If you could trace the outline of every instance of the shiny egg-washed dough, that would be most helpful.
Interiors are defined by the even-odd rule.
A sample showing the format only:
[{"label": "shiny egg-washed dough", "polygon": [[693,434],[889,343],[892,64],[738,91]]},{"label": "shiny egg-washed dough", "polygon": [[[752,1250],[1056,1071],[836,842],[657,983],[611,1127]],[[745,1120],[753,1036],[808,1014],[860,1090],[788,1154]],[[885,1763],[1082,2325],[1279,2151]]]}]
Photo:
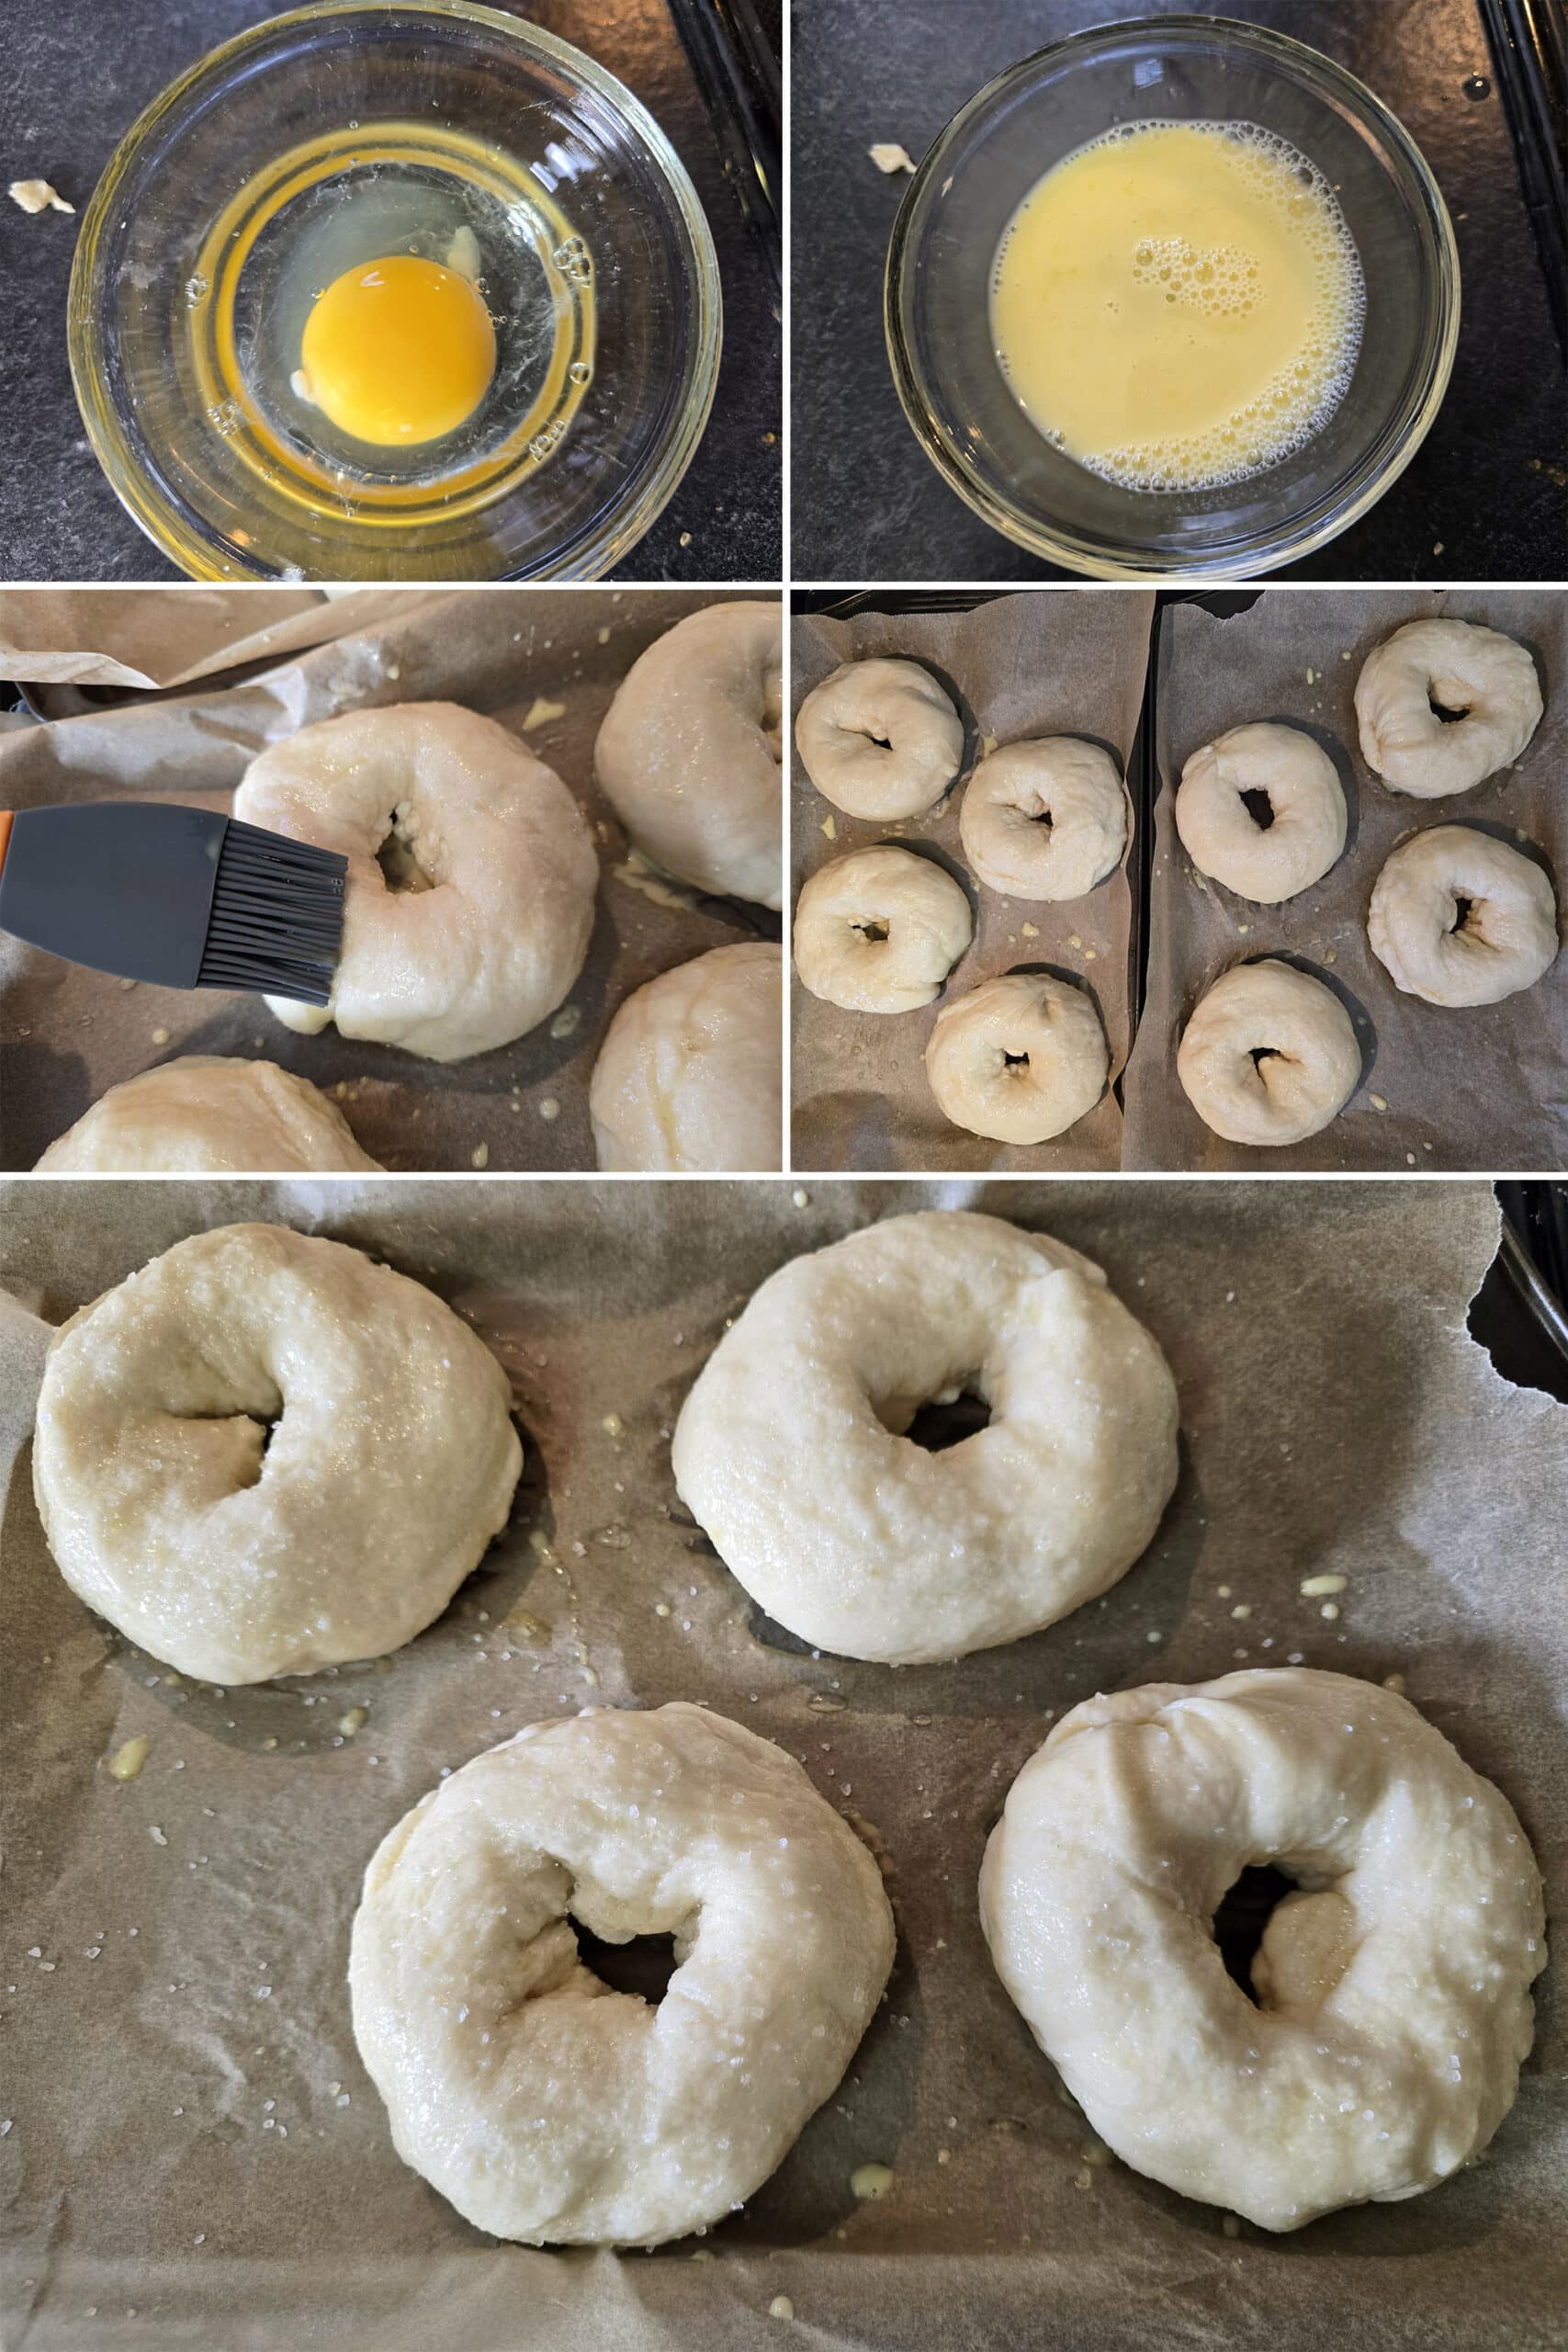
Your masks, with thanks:
[{"label": "shiny egg-washed dough", "polygon": [[1446,797],[1468,791],[1521,756],[1543,715],[1542,695],[1529,650],[1503,633],[1452,618],[1428,617],[1404,624],[1373,650],[1359,672],[1354,695],[1363,758],[1391,789],[1419,797]]},{"label": "shiny egg-washed dough", "polygon": [[[333,1023],[343,1036],[381,1042],[441,1063],[482,1054],[528,1033],[560,1005],[582,967],[593,919],[598,867],[586,819],[562,781],[502,725],[458,706],[435,702],[355,710],[306,727],[254,760],[234,797],[233,814],[248,822],[344,855],[348,862],[342,953],[327,1008],[268,997],[269,1009],[288,1028],[311,1035]],[[393,888],[377,855],[392,843],[410,887]]]},{"label": "shiny egg-washed dough", "polygon": [[1458,1007],[1493,1003],[1535,984],[1550,967],[1558,952],[1558,911],[1551,880],[1540,867],[1512,846],[1470,826],[1450,824],[1420,831],[1396,846],[1386,861],[1372,889],[1368,919],[1369,943],[1400,989],[1438,1006]]},{"label": "shiny egg-washed dough", "polygon": [[594,1065],[588,1098],[599,1169],[611,1171],[685,1172],[778,1170],[783,1159],[782,949],[767,942],[749,942],[709,951],[643,985],[621,1005],[610,1025]]},{"label": "shiny egg-washed dough", "polygon": [[[1156,1342],[1111,1293],[1099,1267],[1058,1243],[986,1215],[939,1210],[896,1216],[788,1263],[763,1283],[714,1351],[679,1416],[671,1452],[678,1490],[737,1578],[770,1615],[811,1645],[843,1656],[897,1664],[945,1660],[1034,1633],[1111,1587],[1149,1544],[1177,1478],[1177,1395]],[[958,1443],[933,1453],[904,1436],[921,1404],[969,1389],[990,1405],[989,1425]]]},{"label": "shiny egg-washed dough", "polygon": [[931,1002],[970,944],[975,922],[963,886],[935,862],[893,845],[880,845],[835,859],[809,877],[797,898],[794,931],[795,961],[802,983],[811,994],[847,1011],[894,1015]]},{"label": "shiny egg-washed dough", "polygon": [[629,671],[600,728],[593,758],[599,783],[637,846],[664,872],[705,892],[747,899],[778,910],[783,905],[782,625],[779,605],[742,602],[719,604],[689,615],[654,642]]},{"label": "shiny egg-washed dough", "polygon": [[959,816],[963,849],[978,880],[1002,894],[1039,902],[1062,901],[1088,894],[1116,869],[1127,842],[1128,821],[1127,794],[1116,764],[1101,746],[1070,736],[1011,742],[983,758],[965,789]]},{"label": "shiny egg-washed dough", "polygon": [[[460,1769],[405,1815],[372,1857],[353,1929],[349,1974],[355,2039],[387,2108],[397,2153],[480,2230],[535,2245],[654,2245],[718,2222],[763,2184],[841,2078],[886,1985],[894,1955],[895,1927],[875,1862],[795,1760],[769,1741],[695,1704],[675,1702],[649,1712],[596,1712],[535,1724]],[[605,1942],[672,1935],[677,1966],[659,2004],[611,1989],[582,1962],[568,1914]]]},{"label": "shiny egg-washed dough", "polygon": [[181,1241],[69,1320],[51,1342],[38,1409],[33,1458],[35,1494],[51,1552],[68,1585],[131,1641],[183,1673],[228,1686],[380,1655],[409,1641],[439,1614],[505,1521],[522,1463],[505,1373],[480,1340],[434,1293],[350,1248],[276,1225],[231,1225]]},{"label": "shiny egg-washed dough", "polygon": [[267,1061],[189,1055],[146,1071],[107,1090],[39,1159],[36,1172],[167,1173],[378,1172],[381,1165],[361,1150],[338,1107],[308,1081]]},{"label": "shiny egg-washed dough", "polygon": [[804,766],[816,789],[837,808],[854,818],[886,823],[923,816],[940,801],[961,772],[964,729],[951,698],[937,680],[919,663],[902,659],[873,658],[844,663],[805,698],[795,721],[795,741]]},{"label": "shiny egg-washed dough", "polygon": [[1021,1147],[1036,1146],[1064,1132],[1090,1111],[1104,1094],[1110,1052],[1098,1012],[1089,993],[1043,974],[1017,973],[994,978],[956,997],[939,1012],[924,1052],[925,1072],[939,1107],[950,1123],[983,1137]]},{"label": "shiny egg-washed dough", "polygon": [[[1235,1672],[1201,1686],[1157,1684],[1089,1700],[1064,1717],[1014,1781],[980,1872],[981,1923],[1002,1983],[1096,2132],[1127,2164],[1182,2194],[1228,2208],[1271,2231],[1291,2231],[1341,2205],[1409,2198],[1440,2181],[1483,2149],[1510,2107],[1534,2029],[1529,1985],[1546,1960],[1541,1880],[1529,1844],[1508,1803],[1400,1695],[1338,1674],[1289,1668]],[[1220,1901],[1247,1867],[1273,1862],[1297,1886],[1270,1915],[1251,1970],[1257,2006],[1227,1974],[1212,1927]]]},{"label": "shiny egg-washed dough", "polygon": [[[1197,869],[1250,902],[1280,903],[1319,881],[1334,865],[1345,847],[1348,821],[1344,794],[1334,763],[1311,736],[1299,728],[1256,722],[1232,729],[1193,753],[1185,765],[1175,802],[1175,820],[1181,842]],[[1261,791],[1269,804],[1271,821],[1265,827],[1251,814],[1243,795]]]},{"label": "shiny egg-washed dough", "polygon": [[1213,983],[1195,1008],[1178,1047],[1177,1073],[1183,1091],[1204,1125],[1226,1140],[1257,1147],[1287,1147],[1317,1134],[1337,1117],[1361,1080],[1361,1055],[1351,1019],[1337,997],[1322,982],[1275,958],[1232,967]]}]

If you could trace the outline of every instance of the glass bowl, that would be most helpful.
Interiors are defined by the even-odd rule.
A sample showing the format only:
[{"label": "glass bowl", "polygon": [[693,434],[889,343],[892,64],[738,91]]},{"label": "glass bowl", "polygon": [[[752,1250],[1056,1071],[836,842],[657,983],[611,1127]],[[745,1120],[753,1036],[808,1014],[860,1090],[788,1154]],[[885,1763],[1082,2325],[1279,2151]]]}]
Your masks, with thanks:
[{"label": "glass bowl", "polygon": [[[944,479],[992,527],[1056,565],[1098,578],[1248,577],[1288,562],[1327,542],[1365,513],[1410,461],[1439,409],[1451,368],[1461,315],[1458,256],[1448,212],[1429,169],[1405,131],[1371,92],[1327,58],[1262,28],[1213,17],[1175,16],[1111,25],[1073,37],[1016,64],[978,93],[947,125],[919,166],[896,220],[886,269],[886,327],[893,375],[910,426]],[[1303,447],[1243,482],[1201,491],[1138,492],[1104,481],[1055,448],[1031,423],[1006,380],[993,347],[988,311],[989,277],[1000,236],[1024,197],[1054,165],[1120,123],[1198,120],[1248,121],[1281,136],[1316,165],[1334,188],[1363,266],[1367,318],[1352,379],[1337,408]]]},{"label": "glass bowl", "polygon": [[[156,99],[123,139],[87,207],[73,271],[68,335],[75,390],[93,446],[122,502],[156,543],[193,577],[400,580],[600,577],[649,528],[685,471],[706,424],[719,360],[722,300],[713,243],[699,201],[668,139],[632,95],[585,55],[524,22],[468,0],[330,1],[269,20],[216,50]],[[405,249],[439,261],[466,250],[496,328],[497,372],[476,413],[441,440],[389,450],[337,432],[294,382],[304,317],[316,292],[345,268]]]}]

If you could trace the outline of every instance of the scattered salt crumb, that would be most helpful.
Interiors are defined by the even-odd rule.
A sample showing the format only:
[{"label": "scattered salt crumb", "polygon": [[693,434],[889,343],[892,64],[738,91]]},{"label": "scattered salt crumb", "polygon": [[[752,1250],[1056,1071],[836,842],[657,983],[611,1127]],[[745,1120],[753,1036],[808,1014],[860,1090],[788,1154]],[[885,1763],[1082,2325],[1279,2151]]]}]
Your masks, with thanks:
[{"label": "scattered salt crumb", "polygon": [[795,2316],[795,2305],[787,2295],[781,2294],[774,2297],[768,2307],[768,2315],[773,2318],[784,2321],[793,2320]]},{"label": "scattered salt crumb", "polygon": [[1149,1630],[1145,1637],[1149,1645],[1158,1645],[1162,1641],[1163,1637],[1159,1630]]},{"label": "scattered salt crumb", "polygon": [[810,1194],[803,1188],[796,1188],[792,1194],[793,1204],[799,1208],[803,1208],[810,1205]]},{"label": "scattered salt crumb", "polygon": [[1386,1099],[1377,1092],[1370,1092],[1369,1099],[1373,1107],[1380,1113],[1387,1113],[1388,1105]]},{"label": "scattered salt crumb", "polygon": [[600,628],[597,633],[597,640],[600,645],[604,645],[609,642],[612,633],[608,625]]},{"label": "scattered salt crumb", "polygon": [[850,2185],[852,2194],[861,2200],[874,2201],[886,2196],[893,2184],[895,2176],[891,2168],[883,2164],[873,2162],[861,2165],[851,2176]]},{"label": "scattered salt crumb", "polygon": [[171,1032],[165,1027],[160,1026],[153,1029],[150,1035],[153,1045],[162,1046],[170,1042]]},{"label": "scattered salt crumb", "polygon": [[880,171],[886,175],[891,175],[898,172],[914,173],[916,166],[904,146],[897,142],[880,141],[873,143],[867,151],[870,158]]},{"label": "scattered salt crumb", "polygon": [[541,1118],[547,1123],[555,1121],[560,1115],[561,1106],[558,1099],[546,1097],[538,1105],[538,1113]]},{"label": "scattered salt crumb", "polygon": [[1397,1695],[1403,1695],[1406,1688],[1406,1679],[1403,1673],[1394,1672],[1383,1677],[1382,1687]]},{"label": "scattered salt crumb", "polygon": [[1252,1611],[1251,1604],[1243,1604],[1233,1606],[1230,1613],[1233,1620],[1244,1621],[1250,1618]]},{"label": "scattered salt crumb", "polygon": [[152,1841],[159,1847],[166,1847],[168,1842],[164,1831],[161,1826],[155,1825],[150,1826],[149,1834]]},{"label": "scattered salt crumb", "polygon": [[1322,1606],[1320,1614],[1324,1619],[1331,1621],[1337,1620],[1340,1614],[1340,1608],[1336,1602],[1328,1601]]},{"label": "scattered salt crumb", "polygon": [[482,1170],[489,1164],[490,1151],[488,1143],[482,1143],[475,1148],[471,1155],[471,1165],[477,1170]]},{"label": "scattered salt crumb", "polygon": [[524,732],[554,721],[565,715],[567,705],[562,702],[556,702],[543,696],[536,696],[521,724]]},{"label": "scattered salt crumb", "polygon": [[1348,1576],[1337,1574],[1325,1574],[1312,1577],[1303,1581],[1299,1589],[1303,1597],[1320,1598],[1340,1592],[1347,1589],[1348,1582]]},{"label": "scattered salt crumb", "polygon": [[572,1035],[581,1023],[581,1012],[580,1006],[569,1004],[561,1009],[555,1016],[550,1024],[549,1034],[552,1039],[563,1039]]},{"label": "scattered salt crumb", "polygon": [[1022,936],[1032,938],[1040,935],[1038,927],[1032,923],[1025,922],[1021,926]]},{"label": "scattered salt crumb", "polygon": [[36,215],[47,209],[53,209],[64,214],[74,215],[75,207],[62,198],[51,183],[43,178],[18,179],[10,183],[8,192],[12,199],[27,213]]},{"label": "scattered salt crumb", "polygon": [[368,1712],[367,1707],[360,1705],[350,1709],[338,1720],[338,1730],[344,1737],[352,1737],[363,1727],[367,1719]]},{"label": "scattered salt crumb", "polygon": [[822,822],[819,829],[826,838],[830,841],[836,840],[836,822],[834,818],[830,813]]},{"label": "scattered salt crumb", "polygon": [[688,532],[683,532],[680,535],[679,543],[682,548],[689,547],[692,543],[692,534]]}]

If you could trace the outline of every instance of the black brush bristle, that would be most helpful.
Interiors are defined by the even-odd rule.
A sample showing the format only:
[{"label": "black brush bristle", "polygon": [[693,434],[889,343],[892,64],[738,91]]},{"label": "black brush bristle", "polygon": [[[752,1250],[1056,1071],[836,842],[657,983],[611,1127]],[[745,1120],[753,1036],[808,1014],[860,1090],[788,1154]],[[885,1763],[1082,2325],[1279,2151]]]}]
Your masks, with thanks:
[{"label": "black brush bristle", "polygon": [[347,860],[342,855],[231,820],[220,853],[215,887],[197,985],[280,996],[318,1005],[327,1005],[341,946]]}]

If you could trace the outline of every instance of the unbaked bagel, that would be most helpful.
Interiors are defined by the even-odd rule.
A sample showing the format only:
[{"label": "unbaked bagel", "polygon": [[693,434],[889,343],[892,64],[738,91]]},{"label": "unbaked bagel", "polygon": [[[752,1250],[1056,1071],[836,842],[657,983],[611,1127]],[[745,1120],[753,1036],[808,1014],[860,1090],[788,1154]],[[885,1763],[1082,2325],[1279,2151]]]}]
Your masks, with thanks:
[{"label": "unbaked bagel", "polygon": [[628,673],[601,726],[594,751],[597,779],[635,844],[665,872],[702,891],[753,901],[778,910],[783,905],[782,628],[779,605],[733,601],[704,608],[678,622],[642,654]]},{"label": "unbaked bagel", "polygon": [[[355,2039],[387,2108],[397,2153],[480,2230],[529,2244],[653,2245],[705,2229],[740,2206],[771,2174],[840,2079],[885,1989],[896,1945],[890,1908],[871,1854],[778,1747],[698,1706],[677,1702],[652,1712],[595,1712],[532,1726],[454,1773],[391,1829],[370,1861],[353,1929],[349,1975]],[[658,2005],[609,1987],[580,1958],[572,1918],[606,1943],[671,1935],[678,1964]]]},{"label": "unbaked bagel", "polygon": [[1087,992],[1043,974],[1015,973],[987,979],[944,1006],[937,1015],[924,1056],[927,1078],[942,1114],[954,1125],[987,1138],[1021,1146],[1038,1145],[1063,1132],[1093,1109],[1105,1091],[1110,1051],[1096,1007]]},{"label": "unbaked bagel", "polygon": [[600,1049],[590,1086],[590,1109],[599,1169],[659,1172],[775,1170],[782,1166],[783,1067],[782,950],[770,943],[751,942],[711,950],[643,985],[619,1007]]},{"label": "unbaked bagel", "polygon": [[1445,825],[1420,831],[1393,849],[1377,878],[1369,907],[1368,932],[1371,947],[1401,989],[1441,1007],[1471,1006],[1495,1002],[1536,983],[1554,961],[1558,948],[1558,911],[1551,881],[1541,868],[1509,845],[1466,825]]},{"label": "unbaked bagel", "polygon": [[[481,1054],[529,1032],[560,1004],[581,969],[592,923],[598,866],[585,817],[559,778],[502,726],[459,707],[437,702],[351,711],[305,728],[253,761],[234,797],[234,814],[251,823],[344,854],[348,861],[343,949],[327,1009],[269,997],[269,1008],[289,1029],[312,1034],[333,1022],[344,1036],[383,1042],[441,1063]],[[382,854],[399,876],[393,884],[378,859]]]},{"label": "unbaked bagel", "polygon": [[36,1171],[209,1173],[313,1171],[326,1173],[379,1171],[380,1164],[361,1150],[337,1106],[308,1081],[266,1061],[189,1055],[146,1071],[107,1090],[39,1159]]},{"label": "unbaked bagel", "polygon": [[972,942],[973,915],[962,886],[933,861],[887,844],[838,857],[807,878],[797,898],[794,932],[794,957],[802,983],[814,996],[848,1011],[881,1014],[899,1013],[932,1001]]},{"label": "unbaked bagel", "polygon": [[406,1643],[438,1615],[505,1521],[522,1462],[504,1372],[474,1333],[433,1293],[350,1248],[275,1226],[239,1224],[186,1238],[69,1320],[51,1342],[39,1399],[33,1455],[35,1494],[52,1554],[68,1585],[130,1639],[179,1671],[230,1686],[377,1656]]},{"label": "unbaked bagel", "polygon": [[[671,1452],[678,1490],[737,1578],[769,1614],[806,1642],[841,1655],[892,1663],[945,1660],[1034,1633],[1110,1588],[1150,1542],[1178,1476],[1176,1389],[1162,1352],[1091,1262],[1056,1242],[987,1216],[938,1210],[897,1216],[787,1264],[762,1284],[708,1360],[678,1419]],[[905,1435],[922,1403],[970,1390],[990,1405],[989,1426],[942,1452],[929,1452]]]},{"label": "unbaked bagel", "polygon": [[795,722],[795,744],[812,785],[834,806],[853,817],[884,823],[922,816],[939,802],[959,775],[964,754],[964,726],[948,694],[920,664],[902,659],[874,658],[845,663],[805,697]]},{"label": "unbaked bagel", "polygon": [[1283,1147],[1302,1141],[1329,1125],[1360,1082],[1361,1057],[1351,1018],[1330,988],[1287,964],[1270,959],[1235,967],[1213,982],[1196,1006],[1179,1043],[1177,1058],[1178,1079],[1198,1115],[1213,1132],[1232,1142],[1259,1147]]},{"label": "unbaked bagel", "polygon": [[1036,901],[1060,901],[1086,895],[1116,869],[1127,842],[1127,794],[1116,764],[1100,746],[1081,739],[1064,736],[1009,743],[982,759],[964,791],[959,819],[964,851],[979,880],[1002,894]]},{"label": "unbaked bagel", "polygon": [[[1342,2205],[1407,2198],[1435,2185],[1483,2149],[1512,2103],[1534,2029],[1529,1986],[1545,1962],[1541,1879],[1508,1803],[1402,1696],[1335,1673],[1283,1668],[1236,1672],[1196,1688],[1164,1683],[1090,1700],[1066,1715],[1014,1781],[980,1873],[980,1920],[1003,1984],[1097,2132],[1127,2164],[1183,2194],[1232,2209],[1265,2229],[1287,2232]],[[1296,1886],[1271,1914],[1251,1972],[1256,2005],[1228,1975],[1212,1929],[1220,1901],[1247,1866],[1273,1862]]]},{"label": "unbaked bagel", "polygon": [[[1278,903],[1295,896],[1325,876],[1344,850],[1348,824],[1344,793],[1334,763],[1311,736],[1299,728],[1257,722],[1234,729],[1193,753],[1185,765],[1175,802],[1175,822],[1184,848],[1198,870],[1251,902]],[[1269,820],[1254,815],[1247,797],[1262,795]]]},{"label": "unbaked bagel", "polygon": [[1360,671],[1354,692],[1362,753],[1369,765],[1393,790],[1424,798],[1466,792],[1521,755],[1541,718],[1543,702],[1533,660],[1526,648],[1501,632],[1455,619],[1433,617],[1406,623],[1373,650]]}]

